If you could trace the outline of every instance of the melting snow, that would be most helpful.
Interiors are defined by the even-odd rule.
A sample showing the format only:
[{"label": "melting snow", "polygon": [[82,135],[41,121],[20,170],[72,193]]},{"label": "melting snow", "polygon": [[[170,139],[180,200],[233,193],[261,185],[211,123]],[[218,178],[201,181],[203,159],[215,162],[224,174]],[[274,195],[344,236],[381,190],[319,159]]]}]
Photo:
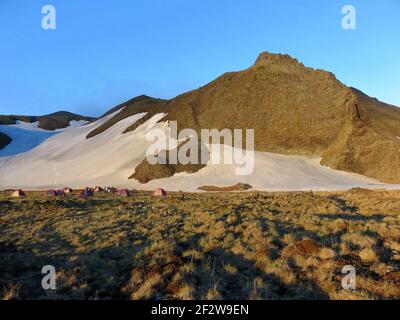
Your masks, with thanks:
[{"label": "melting snow", "polygon": [[12,139],[12,142],[0,151],[0,157],[16,155],[22,153],[26,152],[34,148],[39,145],[47,139],[59,133],[80,126],[88,122],[83,120],[78,121],[72,120],[74,121],[70,121],[70,126],[64,129],[59,129],[52,131],[45,130],[38,127],[39,121],[30,123],[21,121],[17,121],[17,123],[13,125],[0,125],[0,131],[8,136]]}]

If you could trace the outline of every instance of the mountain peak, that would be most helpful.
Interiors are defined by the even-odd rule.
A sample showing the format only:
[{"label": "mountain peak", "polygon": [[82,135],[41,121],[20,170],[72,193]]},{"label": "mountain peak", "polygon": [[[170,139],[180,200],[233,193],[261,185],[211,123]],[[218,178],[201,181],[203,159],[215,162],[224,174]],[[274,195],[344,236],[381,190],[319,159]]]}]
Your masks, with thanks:
[{"label": "mountain peak", "polygon": [[305,66],[296,59],[287,54],[276,54],[265,51],[261,53],[260,53],[256,60],[254,64],[255,67],[260,67],[269,66],[276,67],[274,66],[283,67],[303,67]]},{"label": "mountain peak", "polygon": [[50,116],[73,116],[77,115],[70,112],[62,110],[60,111],[59,111],[45,115],[45,116],[49,117]]}]

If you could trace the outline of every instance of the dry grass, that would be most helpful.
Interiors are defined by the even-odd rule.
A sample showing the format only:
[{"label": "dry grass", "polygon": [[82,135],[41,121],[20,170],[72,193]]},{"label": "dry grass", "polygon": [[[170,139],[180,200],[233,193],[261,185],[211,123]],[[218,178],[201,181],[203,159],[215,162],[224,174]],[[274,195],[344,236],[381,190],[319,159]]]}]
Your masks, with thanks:
[{"label": "dry grass", "polygon": [[[144,192],[135,192],[132,198],[97,195],[91,199],[85,200],[68,197],[64,199],[44,199],[40,193],[29,193],[25,199],[12,199],[4,194],[0,195],[0,297],[4,299],[253,299],[391,299],[400,297],[400,193],[396,191],[377,191],[365,193],[362,189],[343,193],[264,193],[258,192],[202,194],[171,194],[164,198],[153,198]],[[44,291],[41,287],[41,267],[49,263],[57,269],[57,291]],[[343,265],[353,265],[357,272],[357,290],[347,291],[341,288]]]}]

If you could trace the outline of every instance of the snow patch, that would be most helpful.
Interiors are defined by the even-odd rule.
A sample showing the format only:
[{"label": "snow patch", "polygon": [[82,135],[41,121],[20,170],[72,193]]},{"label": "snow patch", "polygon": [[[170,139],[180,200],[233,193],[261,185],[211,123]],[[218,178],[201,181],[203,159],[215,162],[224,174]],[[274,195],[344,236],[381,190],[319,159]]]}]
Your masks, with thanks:
[{"label": "snow patch", "polygon": [[17,186],[28,189],[67,186],[76,187],[94,184],[100,185],[111,184],[125,184],[134,169],[144,158],[148,143],[144,137],[148,129],[162,125],[156,123],[166,114],[158,114],[132,132],[121,134],[126,128],[144,116],[147,113],[141,113],[127,118],[119,122],[105,131],[89,139],[86,139],[87,134],[116,115],[121,110],[86,125],[65,130],[49,138],[35,148],[22,154],[0,158],[0,188],[13,188]]},{"label": "snow patch", "polygon": [[[198,187],[207,185],[218,186],[229,186],[234,185],[240,182],[250,184],[255,190],[276,191],[321,191],[346,190],[355,187],[359,187],[373,189],[381,188],[396,189],[400,188],[400,185],[385,184],[371,178],[360,175],[342,171],[336,170],[320,165],[321,158],[314,158],[302,156],[295,156],[285,155],[256,151],[254,155],[254,170],[252,174],[245,176],[236,176],[236,164],[227,165],[223,164],[212,165],[210,160],[206,167],[195,173],[190,174],[186,173],[180,173],[169,178],[165,178],[151,181],[141,186],[140,189],[153,189],[157,187],[161,187],[167,190],[199,192]],[[232,147],[224,145],[213,145],[212,152],[216,152],[218,148],[221,148],[221,154],[223,154],[224,147],[228,152],[232,152]],[[211,154],[211,159],[216,155]]]},{"label": "snow patch", "polygon": [[0,157],[17,155],[18,154],[24,153],[35,148],[49,138],[61,132],[84,125],[89,121],[81,120],[77,121],[75,120],[71,120],[68,127],[51,131],[39,128],[39,121],[33,122],[32,123],[20,121],[16,121],[16,124],[10,125],[0,125],[0,131],[8,136],[12,139],[12,142],[0,151]]}]

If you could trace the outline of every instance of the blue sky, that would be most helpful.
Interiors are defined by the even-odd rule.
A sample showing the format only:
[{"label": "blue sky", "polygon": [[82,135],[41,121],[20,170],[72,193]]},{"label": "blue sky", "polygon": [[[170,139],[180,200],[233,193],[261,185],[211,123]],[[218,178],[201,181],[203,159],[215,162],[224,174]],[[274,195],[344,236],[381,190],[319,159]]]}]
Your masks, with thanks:
[{"label": "blue sky", "polygon": [[[323,1],[319,0],[167,0],[101,0],[93,1],[71,0],[0,0],[0,114],[45,114],[59,110],[67,110],[83,114],[98,115],[119,103],[140,94],[169,98],[207,83],[224,72],[244,69],[252,64],[261,51],[287,53],[297,58],[306,65],[331,71],[345,84],[356,87],[380,100],[400,106],[400,0]],[[357,11],[357,30],[343,30],[341,26],[341,7],[347,4],[354,5]],[[57,29],[44,31],[41,26],[41,7],[48,4],[54,5],[57,13]]]}]

